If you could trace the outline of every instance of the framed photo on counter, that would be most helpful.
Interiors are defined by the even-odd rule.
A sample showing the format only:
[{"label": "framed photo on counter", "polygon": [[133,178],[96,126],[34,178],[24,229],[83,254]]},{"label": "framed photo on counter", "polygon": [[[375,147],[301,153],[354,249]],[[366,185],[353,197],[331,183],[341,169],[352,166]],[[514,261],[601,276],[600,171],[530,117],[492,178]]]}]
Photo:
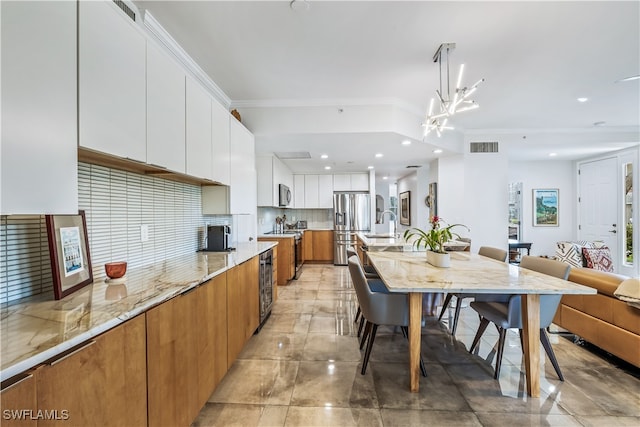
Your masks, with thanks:
[{"label": "framed photo on counter", "polygon": [[399,204],[400,216],[399,220],[400,224],[408,226],[412,225],[411,224],[410,211],[410,191],[406,191],[399,194]]},{"label": "framed photo on counter", "polygon": [[54,294],[56,301],[93,282],[85,215],[84,211],[79,211],[79,215],[46,215],[46,224],[51,263],[54,288]]}]

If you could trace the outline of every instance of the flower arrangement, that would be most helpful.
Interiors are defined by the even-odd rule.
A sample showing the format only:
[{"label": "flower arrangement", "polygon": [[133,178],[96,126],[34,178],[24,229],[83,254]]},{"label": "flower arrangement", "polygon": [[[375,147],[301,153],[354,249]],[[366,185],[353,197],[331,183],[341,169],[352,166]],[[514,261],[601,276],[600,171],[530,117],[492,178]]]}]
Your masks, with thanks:
[{"label": "flower arrangement", "polygon": [[458,234],[451,231],[453,227],[463,227],[469,230],[469,228],[462,224],[448,224],[441,218],[437,216],[434,216],[430,219],[431,229],[427,231],[417,228],[407,229],[404,234],[405,241],[408,241],[413,238],[418,237],[413,241],[413,245],[418,249],[422,246],[436,253],[446,253],[444,249],[444,244],[452,239],[453,237],[460,238]]}]

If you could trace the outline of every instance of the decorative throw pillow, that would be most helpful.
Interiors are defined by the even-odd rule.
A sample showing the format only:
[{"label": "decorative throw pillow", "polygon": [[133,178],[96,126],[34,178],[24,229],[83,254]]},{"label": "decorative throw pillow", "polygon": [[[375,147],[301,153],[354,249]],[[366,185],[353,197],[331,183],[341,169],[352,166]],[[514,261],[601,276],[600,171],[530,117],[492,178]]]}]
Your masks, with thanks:
[{"label": "decorative throw pillow", "polygon": [[584,267],[584,262],[582,252],[582,248],[600,248],[604,246],[604,243],[600,241],[558,241],[556,244],[556,249],[555,258],[560,261],[567,263],[575,267]]},{"label": "decorative throw pillow", "polygon": [[613,272],[613,264],[609,248],[605,246],[598,248],[582,248],[582,252],[584,259],[584,265],[585,267],[607,272]]}]

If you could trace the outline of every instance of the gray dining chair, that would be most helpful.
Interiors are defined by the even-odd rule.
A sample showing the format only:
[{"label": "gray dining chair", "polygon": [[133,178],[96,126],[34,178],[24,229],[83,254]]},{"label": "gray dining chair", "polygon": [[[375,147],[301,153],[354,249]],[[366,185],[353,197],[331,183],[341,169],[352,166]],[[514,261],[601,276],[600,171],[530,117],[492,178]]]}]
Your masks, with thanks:
[{"label": "gray dining chair", "polygon": [[[480,298],[483,300],[498,300],[502,298],[501,296],[494,296],[495,298],[491,297],[488,295],[480,295],[472,293],[448,293],[444,301],[442,309],[438,318],[438,322],[441,320],[451,301],[454,296],[456,297],[456,304],[452,326],[450,334],[455,335],[463,299],[468,298]],[[485,246],[479,248],[478,254],[484,256],[503,262],[506,261],[507,255],[507,251],[502,249]]]},{"label": "gray dining chair", "polygon": [[[383,293],[373,291],[368,284],[361,264],[357,256],[351,256],[348,260],[348,266],[351,277],[361,309],[363,318],[366,320],[367,324],[361,345],[366,339],[367,343],[362,365],[361,374],[365,374],[378,326],[382,325],[395,326],[401,326],[403,333],[408,338],[409,312],[407,293]],[[423,376],[427,376],[426,369],[421,356],[420,358],[420,367]]]},{"label": "gray dining chair", "polygon": [[[522,327],[521,299],[520,295],[511,295],[507,302],[473,301],[470,306],[481,316],[481,322],[468,352],[473,353],[489,323],[492,322],[497,326],[499,333],[498,349],[496,357],[495,380],[499,377],[507,329],[519,329],[521,345],[522,346]],[[560,380],[565,381],[546,333],[546,328],[551,324],[563,295],[559,294],[540,295],[540,340]],[[545,258],[530,256],[523,256],[519,267],[543,273],[566,281],[571,265],[559,261]]]},{"label": "gray dining chair", "polygon": [[[375,270],[372,266],[363,266],[366,278],[368,282],[370,287],[376,292],[388,292],[384,284]],[[364,318],[361,318],[361,309],[359,305],[358,305],[356,313],[354,320],[354,323],[358,323],[359,320],[360,322],[357,335],[359,338],[364,325]],[[348,259],[352,256],[356,256],[360,262],[360,259],[356,251],[352,246],[348,246],[346,250]]]}]

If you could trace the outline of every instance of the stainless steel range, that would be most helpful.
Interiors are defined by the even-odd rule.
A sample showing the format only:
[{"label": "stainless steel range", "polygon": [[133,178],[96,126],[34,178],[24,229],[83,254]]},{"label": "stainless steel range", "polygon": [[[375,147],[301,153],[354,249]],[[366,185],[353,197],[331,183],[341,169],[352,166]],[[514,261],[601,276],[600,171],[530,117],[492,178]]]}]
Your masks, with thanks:
[{"label": "stainless steel range", "polygon": [[296,230],[285,230],[284,233],[287,234],[294,234],[294,248],[295,270],[294,276],[292,279],[296,280],[299,276],[303,262],[302,251],[302,231]]}]

